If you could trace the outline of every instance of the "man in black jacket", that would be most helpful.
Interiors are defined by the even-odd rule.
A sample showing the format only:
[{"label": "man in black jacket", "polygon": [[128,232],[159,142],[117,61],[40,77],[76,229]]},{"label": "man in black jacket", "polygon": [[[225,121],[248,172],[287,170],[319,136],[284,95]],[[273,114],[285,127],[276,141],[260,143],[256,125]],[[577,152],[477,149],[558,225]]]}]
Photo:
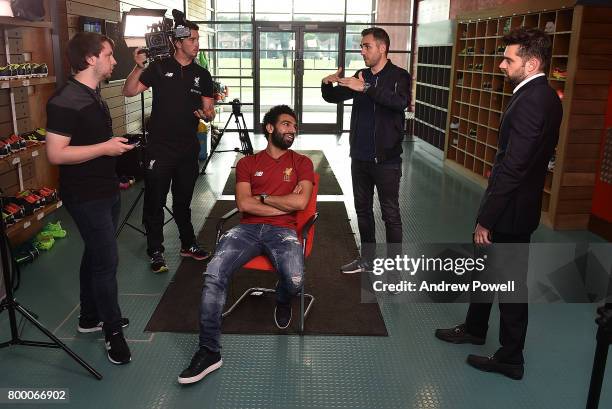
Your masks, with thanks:
[{"label": "man in black jacket", "polygon": [[411,87],[411,77],[407,71],[394,65],[387,57],[390,43],[388,34],[381,28],[375,27],[362,30],[361,53],[367,68],[359,70],[351,77],[341,78],[342,68],[322,80],[321,91],[324,100],[331,103],[338,103],[353,98],[349,141],[350,145],[351,169],[354,199],[361,239],[361,257],[341,267],[342,272],[349,273],[371,271],[371,261],[374,256],[375,238],[375,225],[373,209],[373,193],[376,186],[386,231],[386,243],[402,243],[402,224],[399,207],[399,189],[402,167],[401,161],[404,117],[404,111],[410,105]]},{"label": "man in black jacket", "polygon": [[[507,106],[500,125],[498,150],[487,188],[478,212],[474,234],[474,244],[487,247],[493,243],[505,243],[493,250],[497,258],[502,257],[505,265],[502,273],[510,273],[518,288],[523,290],[522,298],[516,299],[500,294],[500,347],[492,357],[468,355],[468,364],[480,370],[501,373],[513,379],[521,379],[524,371],[523,351],[528,322],[528,307],[525,301],[528,263],[528,245],[531,235],[539,224],[543,190],[548,163],[557,144],[562,116],[562,105],[554,89],[549,86],[545,74],[550,63],[552,48],[551,40],[544,32],[534,29],[517,28],[504,37],[506,47],[500,68],[514,88],[512,97]],[[484,344],[488,327],[488,319],[492,306],[491,302],[471,302],[465,323],[449,329],[438,329],[435,336],[447,342],[460,343]],[[493,293],[487,301],[492,301]]]}]

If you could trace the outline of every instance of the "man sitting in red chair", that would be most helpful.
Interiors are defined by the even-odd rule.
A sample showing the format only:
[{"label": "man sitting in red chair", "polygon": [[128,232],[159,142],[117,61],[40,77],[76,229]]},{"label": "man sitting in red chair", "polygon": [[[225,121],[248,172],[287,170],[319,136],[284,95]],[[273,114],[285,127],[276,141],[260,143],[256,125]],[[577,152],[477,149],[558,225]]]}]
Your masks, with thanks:
[{"label": "man sitting in red chair", "polygon": [[291,300],[301,289],[304,271],[303,249],[296,232],[296,211],[303,210],[307,205],[313,190],[314,174],[312,161],[307,157],[290,150],[297,132],[295,112],[285,104],[271,108],[264,117],[262,127],[268,141],[266,149],[254,155],[243,157],[236,166],[236,200],[238,209],[242,212],[241,223],[223,235],[204,276],[204,285],[201,297],[199,347],[190,364],[178,377],[178,383],[185,384],[197,382],[222,365],[219,340],[223,308],[226,301],[226,291],[231,275],[244,264],[256,256],[265,254],[280,274],[276,292],[276,304],[274,319],[277,326],[282,329],[289,327],[292,313]]}]

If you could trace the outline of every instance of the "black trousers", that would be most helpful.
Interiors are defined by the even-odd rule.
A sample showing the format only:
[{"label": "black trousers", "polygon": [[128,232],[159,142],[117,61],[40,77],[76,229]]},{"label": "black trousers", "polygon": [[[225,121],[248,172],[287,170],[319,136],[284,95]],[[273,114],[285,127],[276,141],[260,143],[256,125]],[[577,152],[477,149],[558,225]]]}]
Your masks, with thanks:
[{"label": "black trousers", "polygon": [[[530,234],[520,235],[510,235],[492,231],[492,243],[516,243],[516,245],[502,245],[499,249],[492,250],[496,253],[497,263],[505,264],[502,269],[501,275],[507,275],[508,279],[514,280],[517,291],[513,294],[506,296],[499,295],[500,324],[499,341],[501,346],[494,355],[503,362],[519,364],[524,362],[523,352],[528,322],[528,303],[518,301],[512,297],[520,297],[520,301],[526,301],[527,295],[527,289],[526,285],[528,266]],[[486,337],[494,293],[489,293],[483,298],[478,298],[478,302],[472,302],[469,307],[465,323],[467,331],[474,336]],[[487,297],[491,302],[483,302]]]},{"label": "black trousers", "polygon": [[167,149],[165,146],[149,145],[146,152],[145,171],[145,188],[143,214],[143,221],[147,234],[147,251],[149,255],[156,251],[164,251],[163,242],[164,209],[168,192],[171,188],[173,200],[172,205],[172,211],[178,228],[182,248],[189,248],[195,241],[195,235],[191,220],[191,211],[190,206],[196,181],[199,171],[197,158],[198,154],[197,149],[183,153]]},{"label": "black trousers", "polygon": [[118,288],[116,276],[118,264],[118,252],[115,234],[118,223],[120,208],[120,198],[117,194],[110,197],[83,202],[72,200],[64,200],[64,204],[77,226],[84,243],[84,249],[80,266],[80,301],[81,309],[80,314],[85,320],[104,321],[103,328],[107,335],[121,329],[121,312],[118,302]]},{"label": "black trousers", "polygon": [[373,208],[374,188],[376,187],[381,208],[382,218],[385,224],[387,243],[402,243],[402,224],[399,205],[399,190],[402,173],[402,163],[384,164],[377,164],[373,162],[363,161],[353,159],[351,163],[351,170],[354,200],[357,216],[359,232],[361,237],[362,258],[370,259],[374,257],[376,240],[375,235],[375,222]]}]

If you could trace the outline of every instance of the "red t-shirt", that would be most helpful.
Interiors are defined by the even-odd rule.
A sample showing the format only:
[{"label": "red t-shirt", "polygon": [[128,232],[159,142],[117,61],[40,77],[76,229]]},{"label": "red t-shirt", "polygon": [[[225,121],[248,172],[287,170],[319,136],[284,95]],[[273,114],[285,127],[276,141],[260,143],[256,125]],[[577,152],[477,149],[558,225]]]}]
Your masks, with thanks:
[{"label": "red t-shirt", "polygon": [[[264,194],[281,196],[290,194],[301,180],[314,181],[313,163],[310,159],[289,149],[278,159],[274,159],[264,150],[256,154],[243,157],[236,166],[236,182],[250,182],[252,195]],[[243,213],[241,223],[252,224],[267,224],[296,229],[296,216],[294,212],[290,214],[278,216],[259,216]]]}]

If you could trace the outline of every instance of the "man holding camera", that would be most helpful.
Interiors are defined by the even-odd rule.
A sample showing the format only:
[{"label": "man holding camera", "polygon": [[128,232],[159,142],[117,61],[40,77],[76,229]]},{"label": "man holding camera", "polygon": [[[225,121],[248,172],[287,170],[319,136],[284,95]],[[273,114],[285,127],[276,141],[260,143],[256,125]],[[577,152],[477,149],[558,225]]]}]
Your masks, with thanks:
[{"label": "man holding camera", "polygon": [[199,51],[199,39],[198,26],[190,21],[185,21],[181,24],[190,29],[190,36],[186,38],[171,37],[176,51],[173,57],[154,61],[144,68],[147,57],[139,48],[134,51],[135,67],[126,80],[123,90],[125,96],[134,96],[153,86],[153,100],[151,118],[148,126],[149,138],[146,154],[145,185],[143,220],[147,233],[147,252],[151,258],[151,270],[156,273],[169,271],[163,253],[164,208],[168,192],[172,186],[173,203],[172,210],[179,232],[181,244],[180,256],[203,260],[209,257],[209,253],[197,245],[191,218],[190,204],[198,174],[198,163],[199,143],[197,137],[197,128],[200,118],[208,121],[214,118],[213,82],[210,72],[193,62]]},{"label": "man holding camera", "polygon": [[127,319],[122,318],[118,300],[117,278],[118,254],[115,235],[120,209],[119,181],[115,171],[116,157],[132,149],[126,138],[113,137],[112,121],[108,107],[101,97],[98,89],[100,82],[110,78],[115,63],[112,40],[99,34],[82,32],[77,34],[68,42],[67,53],[70,66],[76,74],[50,98],[47,104],[47,125],[46,148],[49,163],[60,165],[60,191],[64,204],[77,226],[84,242],[84,250],[80,267],[80,313],[78,331],[84,334],[104,330],[108,359],[115,364],[125,364],[131,361],[131,354],[121,329],[128,324]]}]

